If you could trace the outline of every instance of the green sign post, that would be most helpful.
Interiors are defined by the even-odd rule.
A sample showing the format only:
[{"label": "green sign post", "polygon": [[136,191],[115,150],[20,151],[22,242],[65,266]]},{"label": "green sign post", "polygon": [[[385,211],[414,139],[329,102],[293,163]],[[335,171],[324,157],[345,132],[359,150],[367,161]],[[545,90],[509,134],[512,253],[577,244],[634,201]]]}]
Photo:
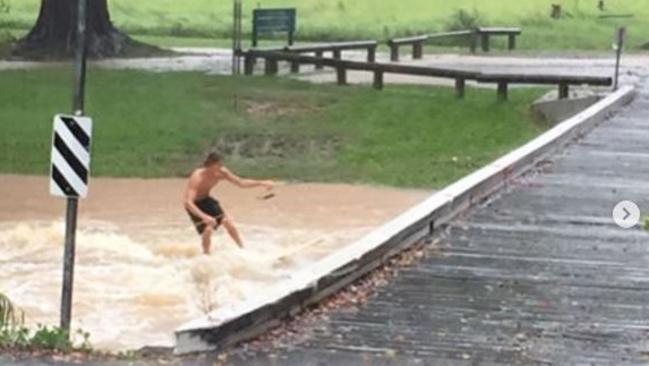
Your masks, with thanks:
[{"label": "green sign post", "polygon": [[277,8],[275,9],[257,9],[253,10],[252,46],[257,48],[259,35],[280,32],[286,32],[288,35],[288,45],[293,45],[293,39],[296,28],[296,8]]}]

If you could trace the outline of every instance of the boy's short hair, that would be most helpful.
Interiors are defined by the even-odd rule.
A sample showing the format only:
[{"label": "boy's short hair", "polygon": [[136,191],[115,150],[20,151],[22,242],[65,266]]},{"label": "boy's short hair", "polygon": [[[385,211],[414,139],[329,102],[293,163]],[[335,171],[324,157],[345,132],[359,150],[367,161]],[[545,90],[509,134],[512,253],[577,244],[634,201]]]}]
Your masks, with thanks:
[{"label": "boy's short hair", "polygon": [[217,164],[221,164],[223,160],[222,156],[217,152],[215,151],[211,151],[213,152],[208,153],[203,163],[204,167],[208,167]]}]

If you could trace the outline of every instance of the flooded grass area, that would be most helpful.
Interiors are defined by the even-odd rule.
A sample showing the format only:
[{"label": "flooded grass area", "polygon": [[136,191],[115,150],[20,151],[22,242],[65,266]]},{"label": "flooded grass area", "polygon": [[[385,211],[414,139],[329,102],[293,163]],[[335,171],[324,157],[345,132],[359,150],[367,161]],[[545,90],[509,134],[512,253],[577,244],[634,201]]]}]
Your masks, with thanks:
[{"label": "flooded grass area", "polygon": [[[182,207],[180,199],[185,181],[178,179],[98,179],[92,181],[90,198],[81,202],[80,220],[77,241],[73,327],[90,332],[93,345],[100,349],[114,350],[133,349],[145,346],[173,346],[173,330],[182,324],[218,308],[234,307],[342,247],[351,243],[374,228],[427,196],[427,191],[358,186],[315,184],[284,184],[277,188],[276,197],[266,201],[258,199],[259,192],[239,190],[227,185],[217,187],[215,193],[228,213],[239,225],[244,237],[245,249],[239,249],[221,229],[215,236],[212,254],[206,257],[200,253],[200,240]],[[30,325],[58,323],[63,251],[64,201],[47,196],[47,178],[0,175],[0,193],[6,198],[0,204],[0,288],[24,310]]]}]

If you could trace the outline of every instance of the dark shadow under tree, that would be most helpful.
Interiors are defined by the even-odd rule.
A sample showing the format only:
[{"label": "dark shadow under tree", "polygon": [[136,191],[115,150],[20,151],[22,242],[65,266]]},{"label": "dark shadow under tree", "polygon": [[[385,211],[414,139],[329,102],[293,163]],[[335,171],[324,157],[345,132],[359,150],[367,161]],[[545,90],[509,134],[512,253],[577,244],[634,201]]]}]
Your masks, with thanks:
[{"label": "dark shadow under tree", "polygon": [[[39,15],[35,24],[29,33],[17,43],[12,55],[30,59],[58,59],[71,57],[75,51],[77,26],[78,0],[42,0]],[[114,27],[110,18],[107,0],[88,0],[87,17],[87,36],[88,56],[92,58],[103,58],[156,53],[157,48],[135,41],[127,35]]]}]

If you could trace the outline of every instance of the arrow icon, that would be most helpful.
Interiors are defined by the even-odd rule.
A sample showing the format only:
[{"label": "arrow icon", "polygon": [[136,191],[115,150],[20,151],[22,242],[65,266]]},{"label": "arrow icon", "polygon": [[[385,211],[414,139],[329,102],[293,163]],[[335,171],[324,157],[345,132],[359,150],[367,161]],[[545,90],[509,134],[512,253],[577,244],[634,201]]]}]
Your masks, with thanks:
[{"label": "arrow icon", "polygon": [[624,221],[628,220],[628,219],[631,215],[631,213],[626,209],[628,208],[623,208],[623,210],[625,214],[625,216],[623,218]]},{"label": "arrow icon", "polygon": [[639,208],[637,204],[631,201],[626,200],[618,203],[613,210],[612,215],[613,219],[618,226],[625,229],[629,229],[635,226],[639,223],[641,214]]}]

